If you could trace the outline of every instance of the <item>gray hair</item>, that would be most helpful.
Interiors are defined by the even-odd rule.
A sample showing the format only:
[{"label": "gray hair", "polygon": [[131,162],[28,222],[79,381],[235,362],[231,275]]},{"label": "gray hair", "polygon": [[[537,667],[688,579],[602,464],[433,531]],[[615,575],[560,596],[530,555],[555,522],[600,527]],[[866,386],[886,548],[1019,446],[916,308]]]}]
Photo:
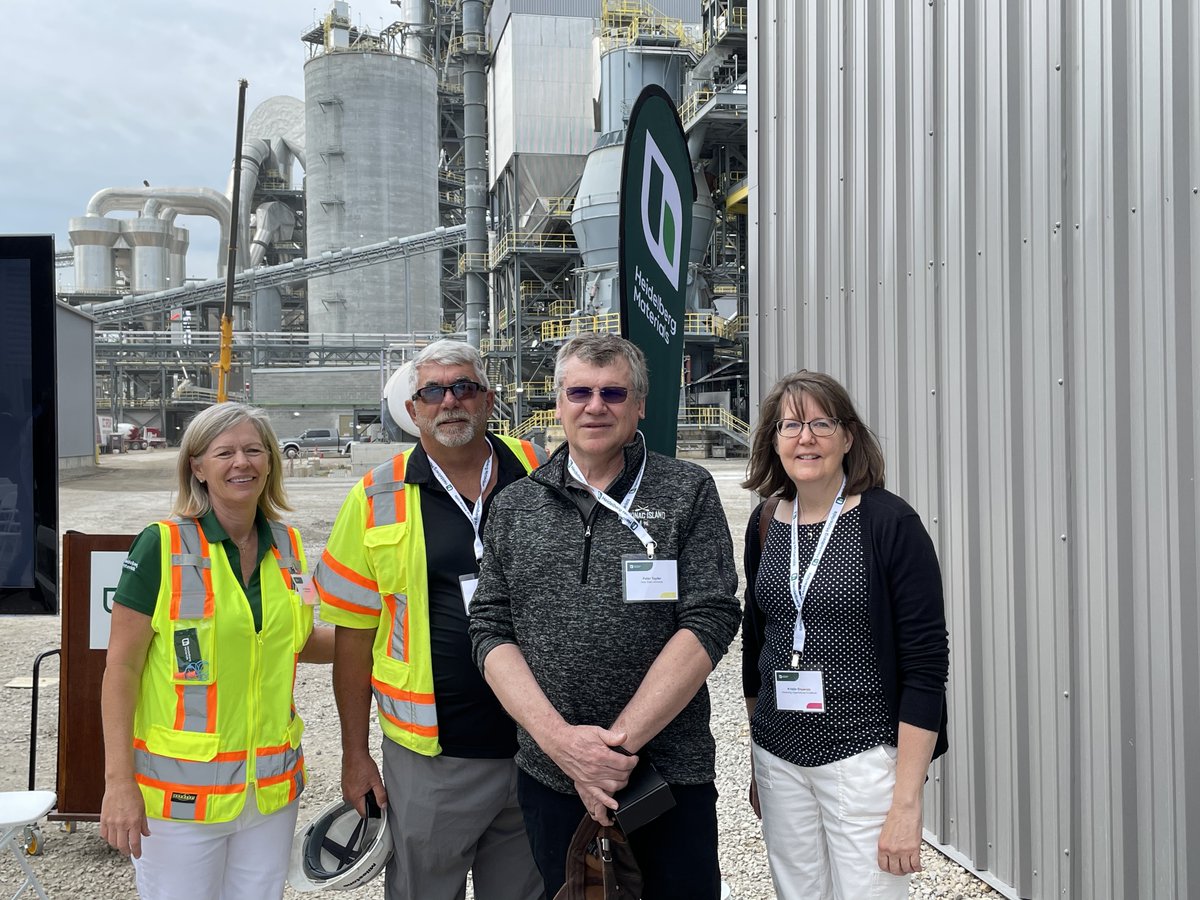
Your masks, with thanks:
[{"label": "gray hair", "polygon": [[467,343],[451,339],[442,339],[427,345],[412,361],[412,376],[415,390],[418,370],[422,365],[431,364],[445,366],[472,366],[475,379],[486,390],[490,390],[490,385],[481,355],[477,349]]},{"label": "gray hair", "polygon": [[264,488],[257,505],[267,519],[280,520],[282,511],[291,509],[283,487],[283,465],[277,439],[266,412],[250,405],[232,401],[212,406],[198,413],[187,425],[182,438],[177,463],[177,489],[171,512],[172,516],[201,517],[212,508],[207,486],[194,475],[191,468],[192,460],[203,455],[219,436],[230,429],[248,421],[253,423],[269,455],[269,467]]},{"label": "gray hair", "polygon": [[631,387],[636,399],[647,397],[649,388],[649,377],[645,355],[637,345],[615,334],[603,333],[587,333],[572,338],[561,347],[556,358],[554,376],[554,386],[556,394],[562,387],[563,370],[569,359],[577,359],[587,364],[601,368],[609,366],[622,358],[628,363],[631,371]]}]

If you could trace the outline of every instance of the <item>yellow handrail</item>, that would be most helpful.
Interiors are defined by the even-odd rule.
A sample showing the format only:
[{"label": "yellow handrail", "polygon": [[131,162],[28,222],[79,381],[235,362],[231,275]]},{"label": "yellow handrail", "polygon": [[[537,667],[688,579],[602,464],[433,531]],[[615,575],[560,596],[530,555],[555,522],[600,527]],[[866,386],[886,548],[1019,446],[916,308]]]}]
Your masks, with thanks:
[{"label": "yellow handrail", "polygon": [[618,313],[611,313],[598,316],[582,316],[559,320],[552,320],[541,324],[540,336],[543,341],[560,340],[584,333],[620,333],[620,317]]},{"label": "yellow handrail", "polygon": [[748,438],[750,430],[748,424],[721,407],[683,407],[679,413],[678,423],[680,427],[701,428],[723,428]]},{"label": "yellow handrail", "polygon": [[538,410],[529,416],[516,427],[512,433],[514,437],[524,438],[532,431],[552,426],[557,423],[556,410]]},{"label": "yellow handrail", "polygon": [[546,206],[548,215],[557,217],[570,218],[575,200],[575,196],[564,196],[562,197],[548,197],[543,199]]},{"label": "yellow handrail", "polygon": [[501,236],[491,251],[490,268],[496,268],[499,262],[516,250],[549,251],[564,252],[578,250],[573,234],[547,234],[527,232],[508,232]]}]

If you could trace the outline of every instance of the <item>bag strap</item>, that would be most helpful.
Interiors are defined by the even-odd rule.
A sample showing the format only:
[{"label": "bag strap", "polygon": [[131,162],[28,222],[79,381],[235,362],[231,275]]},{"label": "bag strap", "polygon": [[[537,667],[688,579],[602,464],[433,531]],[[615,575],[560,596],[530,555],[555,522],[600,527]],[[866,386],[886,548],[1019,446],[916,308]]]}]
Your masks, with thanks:
[{"label": "bag strap", "polygon": [[781,499],[779,496],[774,496],[767,499],[764,503],[760,512],[759,525],[760,551],[760,557],[765,548],[766,540],[769,528],[770,521],[774,518],[776,510]]}]

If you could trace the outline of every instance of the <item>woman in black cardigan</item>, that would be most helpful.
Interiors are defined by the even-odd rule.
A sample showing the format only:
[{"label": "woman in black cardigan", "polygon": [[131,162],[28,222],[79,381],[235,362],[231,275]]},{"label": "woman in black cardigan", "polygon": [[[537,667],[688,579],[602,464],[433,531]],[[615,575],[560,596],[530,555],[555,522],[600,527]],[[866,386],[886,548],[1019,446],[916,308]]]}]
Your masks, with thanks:
[{"label": "woman in black cardigan", "polygon": [[884,488],[884,459],[875,436],[858,417],[846,389],[826,374],[801,371],[783,378],[762,402],[744,486],[768,498],[752,512],[746,536],[745,565],[747,588],[743,627],[743,683],[753,740],[750,801],[762,822],[773,877],[779,898],[906,897],[910,874],[921,869],[922,791],[930,761],[946,751],[945,683],[949,669],[940,571],[934,547],[915,510]]}]

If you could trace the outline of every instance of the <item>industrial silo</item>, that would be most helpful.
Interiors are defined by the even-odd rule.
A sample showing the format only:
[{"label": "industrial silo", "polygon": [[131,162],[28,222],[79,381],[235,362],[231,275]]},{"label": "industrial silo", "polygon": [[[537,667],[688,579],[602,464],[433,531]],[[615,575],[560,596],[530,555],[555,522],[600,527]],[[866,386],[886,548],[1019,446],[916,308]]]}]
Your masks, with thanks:
[{"label": "industrial silo", "polygon": [[[305,64],[306,198],[308,256],[434,230],[439,225],[436,180],[438,152],[436,74],[425,60],[398,55],[377,41],[357,39],[344,3],[336,3],[324,23],[324,46]],[[432,332],[440,328],[439,256],[434,253],[337,273],[309,280],[309,331],[320,333]]]}]

